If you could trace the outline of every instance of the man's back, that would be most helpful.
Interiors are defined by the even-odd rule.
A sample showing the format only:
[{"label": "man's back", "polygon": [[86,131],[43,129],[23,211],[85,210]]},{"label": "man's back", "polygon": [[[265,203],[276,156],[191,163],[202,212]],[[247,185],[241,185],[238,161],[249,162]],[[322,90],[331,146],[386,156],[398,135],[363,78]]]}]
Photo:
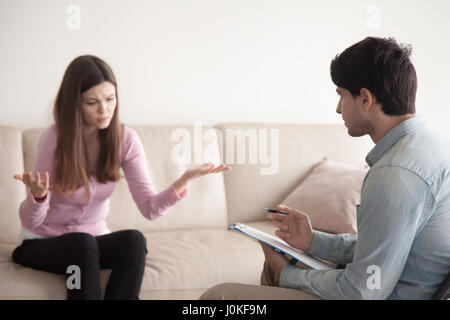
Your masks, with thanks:
[{"label": "man's back", "polygon": [[[371,169],[375,172],[379,169],[390,167],[395,168],[401,172],[405,171],[423,181],[424,189],[427,194],[418,222],[412,230],[398,230],[398,232],[414,232],[414,238],[402,273],[397,284],[388,298],[393,299],[429,299],[450,270],[450,141],[426,128],[423,120],[420,116],[407,121],[412,125],[399,132],[402,136],[397,139],[390,139],[386,142],[393,143],[392,147],[375,163]],[[411,201],[407,198],[402,199],[394,199],[394,201]],[[415,219],[406,213],[404,219]],[[392,243],[393,246],[402,244]],[[400,174],[397,178],[402,178]]]}]

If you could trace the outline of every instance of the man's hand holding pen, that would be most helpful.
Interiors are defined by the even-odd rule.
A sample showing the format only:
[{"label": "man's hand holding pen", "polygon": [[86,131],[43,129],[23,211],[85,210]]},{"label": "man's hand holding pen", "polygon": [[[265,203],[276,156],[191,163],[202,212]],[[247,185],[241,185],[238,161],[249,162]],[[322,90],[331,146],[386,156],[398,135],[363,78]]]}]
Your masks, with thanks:
[{"label": "man's hand holding pen", "polygon": [[272,221],[273,225],[279,229],[274,232],[278,237],[285,241],[290,245],[295,248],[305,252],[310,248],[313,238],[313,231],[310,220],[308,215],[302,212],[283,205],[276,206],[276,210],[288,213],[287,214],[269,213],[268,216]]},{"label": "man's hand holding pen", "polygon": [[[283,205],[279,205],[275,210],[271,209],[265,211],[269,212],[267,216],[271,219],[273,224],[279,229],[275,231],[276,235],[293,247],[305,252],[311,247],[313,236],[313,231],[310,220],[308,215],[300,211],[292,209]],[[262,248],[265,256],[265,260],[269,268],[274,275],[275,281],[278,285],[283,267],[288,263],[288,259],[283,255],[264,243],[260,242]]]}]

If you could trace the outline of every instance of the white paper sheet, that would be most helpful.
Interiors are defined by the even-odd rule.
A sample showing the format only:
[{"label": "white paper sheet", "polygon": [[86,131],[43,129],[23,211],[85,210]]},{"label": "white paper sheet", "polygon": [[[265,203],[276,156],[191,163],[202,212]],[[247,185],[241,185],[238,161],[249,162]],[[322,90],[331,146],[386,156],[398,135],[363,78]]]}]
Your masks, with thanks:
[{"label": "white paper sheet", "polygon": [[260,230],[254,228],[242,223],[237,223],[230,226],[230,228],[243,233],[253,238],[265,243],[297,260],[313,269],[320,270],[331,270],[335,268],[313,257],[308,255],[300,250],[294,248],[287,243],[281,239]]}]

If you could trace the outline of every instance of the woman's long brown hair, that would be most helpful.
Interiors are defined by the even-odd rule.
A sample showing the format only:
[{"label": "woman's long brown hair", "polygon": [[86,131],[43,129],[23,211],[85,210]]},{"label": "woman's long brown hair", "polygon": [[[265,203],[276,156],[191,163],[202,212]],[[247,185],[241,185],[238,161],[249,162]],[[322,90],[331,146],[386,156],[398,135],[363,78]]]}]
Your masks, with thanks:
[{"label": "woman's long brown hair", "polygon": [[68,191],[72,191],[72,200],[77,189],[83,186],[85,190],[82,202],[86,203],[89,196],[89,185],[88,168],[88,163],[87,142],[84,137],[84,123],[82,109],[82,93],[96,85],[106,81],[111,82],[115,86],[117,104],[112,119],[108,128],[99,130],[100,151],[95,170],[95,176],[99,182],[116,181],[120,180],[119,167],[119,151],[122,134],[122,126],[120,125],[118,113],[119,109],[116,78],[107,63],[97,57],[90,55],[84,55],[76,58],[70,63],[66,70],[56,98],[53,113],[58,134],[58,138],[54,162],[54,174],[53,191],[63,196]]}]

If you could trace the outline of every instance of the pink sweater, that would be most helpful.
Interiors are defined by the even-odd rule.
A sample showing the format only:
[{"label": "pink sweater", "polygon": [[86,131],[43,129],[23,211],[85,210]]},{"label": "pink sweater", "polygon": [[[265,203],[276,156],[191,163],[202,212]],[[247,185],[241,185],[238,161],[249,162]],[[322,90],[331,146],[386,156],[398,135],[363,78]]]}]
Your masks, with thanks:
[{"label": "pink sweater", "polygon": [[[81,202],[84,192],[84,186],[76,190],[74,200],[71,199],[71,192],[66,193],[65,198],[49,191],[44,202],[36,202],[28,187],[26,199],[20,205],[19,214],[23,228],[28,230],[37,235],[48,237],[56,236],[71,232],[85,232],[95,236],[105,233],[107,229],[106,218],[109,213],[109,198],[113,192],[116,183],[111,181],[105,184],[99,183],[95,177],[91,176],[89,180],[89,186],[90,194],[87,202],[84,206]],[[158,218],[165,213],[168,208],[176,203],[186,195],[186,188],[179,196],[176,192],[173,184],[160,193],[156,192],[150,181],[145,154],[142,143],[136,132],[130,128],[124,125],[124,133],[120,148],[120,166],[123,170],[132,196],[142,215],[151,220]],[[57,131],[56,126],[52,125],[43,134],[40,139],[33,173],[39,171],[42,179],[45,175],[45,171],[49,171],[50,181],[50,188],[53,184],[53,163],[57,142]]]}]

